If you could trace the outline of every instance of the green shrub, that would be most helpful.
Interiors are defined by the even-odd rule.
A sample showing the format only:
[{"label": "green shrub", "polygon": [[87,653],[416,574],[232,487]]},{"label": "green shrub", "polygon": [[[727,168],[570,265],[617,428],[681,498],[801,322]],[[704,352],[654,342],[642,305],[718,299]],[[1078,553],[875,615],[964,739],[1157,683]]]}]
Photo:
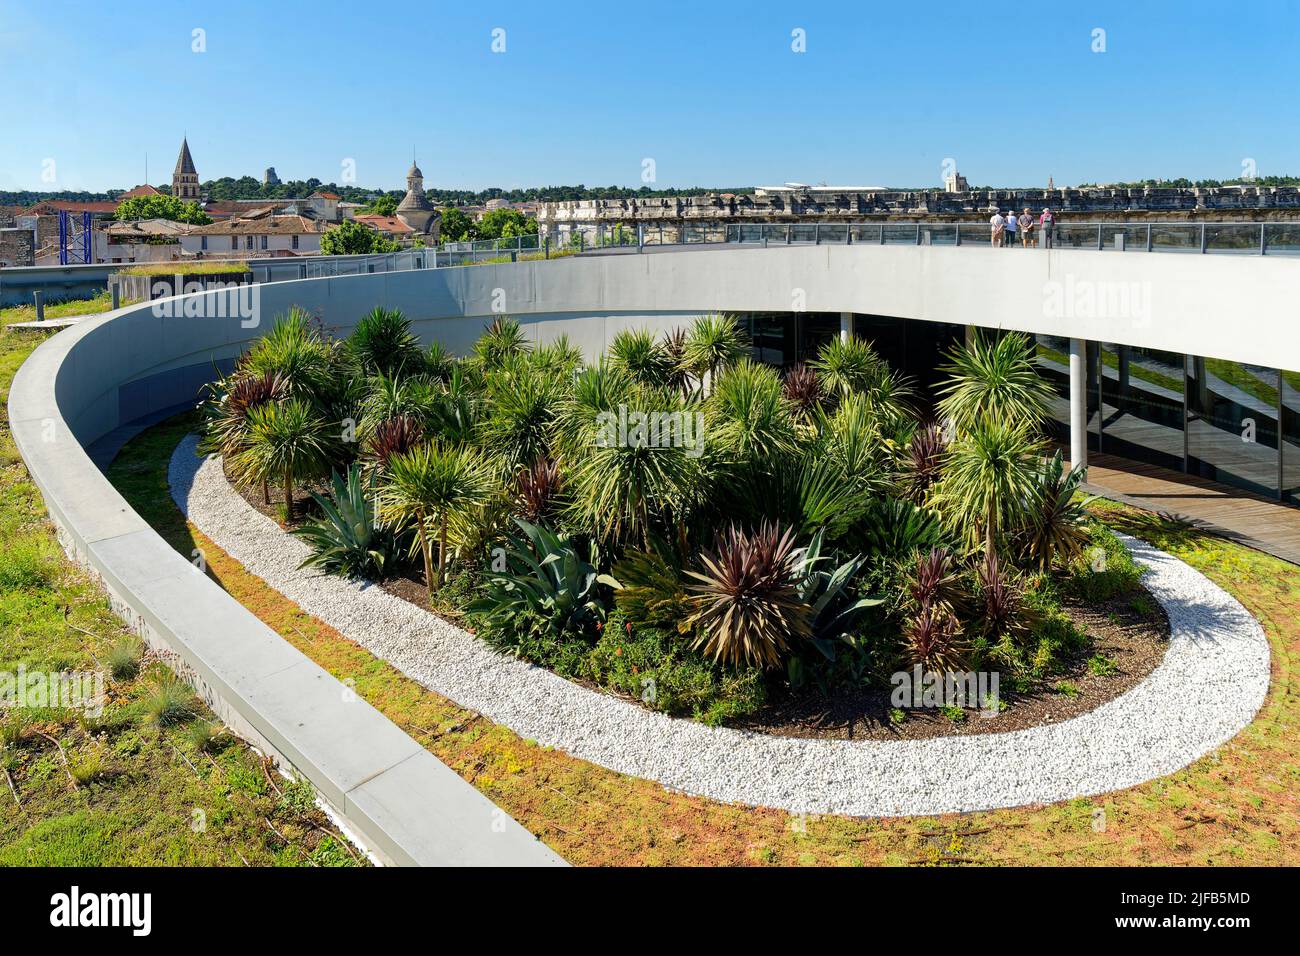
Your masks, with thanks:
[{"label": "green shrub", "polygon": [[190,688],[182,681],[173,677],[162,677],[154,684],[149,694],[141,703],[141,712],[147,722],[160,728],[183,723],[193,718],[197,713],[198,708],[195,696]]},{"label": "green shrub", "polygon": [[299,567],[315,567],[330,574],[359,579],[380,580],[391,574],[400,557],[398,543],[393,530],[377,526],[374,503],[376,488],[373,476],[365,477],[360,465],[354,464],[349,468],[346,480],[336,471],[332,473],[332,494],[329,498],[313,493],[313,498],[324,515],[321,519],[307,523],[291,532],[311,545],[312,553]]},{"label": "green shrub", "polygon": [[1082,557],[1071,564],[1067,585],[1076,597],[1090,603],[1106,601],[1133,591],[1138,587],[1143,570],[1137,565],[1129,551],[1112,531],[1098,523],[1093,523],[1088,530],[1090,542]]},{"label": "green shrub", "polygon": [[142,641],[134,635],[128,635],[119,640],[109,651],[106,657],[106,664],[114,681],[124,681],[132,679],[139,673],[140,665],[144,650]]}]

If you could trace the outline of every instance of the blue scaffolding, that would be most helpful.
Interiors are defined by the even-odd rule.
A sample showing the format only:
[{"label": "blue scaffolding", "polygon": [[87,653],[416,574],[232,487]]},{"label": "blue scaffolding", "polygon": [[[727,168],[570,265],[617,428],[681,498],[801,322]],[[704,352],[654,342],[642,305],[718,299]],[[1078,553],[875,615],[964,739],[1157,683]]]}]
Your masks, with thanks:
[{"label": "blue scaffolding", "polygon": [[66,210],[59,210],[59,260],[61,265],[76,264],[93,264],[92,241],[92,216],[88,210],[81,213],[79,222]]}]

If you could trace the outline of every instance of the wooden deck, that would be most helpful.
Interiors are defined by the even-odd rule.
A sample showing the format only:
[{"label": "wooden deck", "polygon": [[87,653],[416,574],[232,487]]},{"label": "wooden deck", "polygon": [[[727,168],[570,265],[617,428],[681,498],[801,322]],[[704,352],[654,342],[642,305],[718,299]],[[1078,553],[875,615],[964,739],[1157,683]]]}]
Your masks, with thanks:
[{"label": "wooden deck", "polygon": [[1300,564],[1300,509],[1242,490],[1183,473],[1098,453],[1089,453],[1087,491],[1157,513],[1170,516],[1202,529],[1239,542],[1296,564]]}]

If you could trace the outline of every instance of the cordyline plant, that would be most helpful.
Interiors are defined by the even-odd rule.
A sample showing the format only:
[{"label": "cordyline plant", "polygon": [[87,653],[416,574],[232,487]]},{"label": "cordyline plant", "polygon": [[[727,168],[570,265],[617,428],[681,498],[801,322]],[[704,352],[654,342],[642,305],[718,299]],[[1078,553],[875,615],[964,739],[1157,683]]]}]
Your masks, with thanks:
[{"label": "cordyline plant", "polygon": [[814,412],[820,408],[824,396],[821,382],[813,368],[800,362],[786,373],[783,385],[783,392],[785,397],[796,411],[803,423],[807,424],[813,421]]},{"label": "cordyline plant", "polygon": [[[391,457],[379,497],[381,519],[398,527],[415,526],[423,560],[428,596],[432,603],[434,588],[441,588],[445,578],[448,522],[453,516],[482,505],[491,493],[490,465],[475,452],[467,448],[430,443]],[[439,546],[438,560],[435,574],[430,533],[432,527],[437,527]]]},{"label": "cordyline plant", "polygon": [[1086,505],[1094,499],[1077,494],[1085,472],[1080,466],[1065,471],[1062,453],[1058,450],[1052,459],[1043,460],[1036,475],[1026,503],[1027,521],[1024,533],[1026,552],[1038,568],[1046,572],[1057,562],[1068,564],[1082,555],[1090,541],[1087,531]]},{"label": "cordyline plant", "polygon": [[[233,375],[206,386],[210,396],[203,406],[205,423],[198,450],[201,454],[219,454],[223,459],[223,465],[228,468],[232,459],[246,447],[248,438],[248,415],[251,410],[286,397],[287,389],[282,378],[275,372],[253,373],[237,370]],[[269,485],[264,481],[262,485],[264,503],[270,504]]]},{"label": "cordyline plant", "polygon": [[527,467],[520,469],[515,478],[514,502],[516,513],[534,525],[554,512],[561,485],[559,461],[542,455]]},{"label": "cordyline plant", "polygon": [[993,339],[980,333],[969,346],[958,346],[950,354],[950,363],[943,368],[952,379],[939,390],[943,396],[939,404],[940,414],[953,422],[959,433],[971,432],[982,422],[993,420],[1012,423],[1032,430],[1045,420],[1053,389],[1035,366],[1035,344],[1022,333],[1009,333]]},{"label": "cordyline plant", "polygon": [[904,624],[904,645],[905,655],[909,664],[920,665],[927,670],[943,673],[963,670],[968,649],[964,641],[960,624],[951,610],[940,604],[923,611]]},{"label": "cordyline plant", "polygon": [[916,503],[922,503],[931,489],[940,479],[948,443],[940,425],[931,421],[916,430],[909,441],[904,458],[904,472],[907,498]]},{"label": "cordyline plant", "polygon": [[748,334],[739,326],[734,317],[722,314],[712,314],[699,317],[687,333],[683,351],[686,366],[712,390],[718,371],[735,363],[751,354],[751,344]]},{"label": "cordyline plant", "polygon": [[426,430],[418,417],[408,414],[400,414],[394,417],[378,422],[374,427],[366,445],[367,455],[377,466],[380,471],[386,470],[391,459],[395,455],[409,452],[423,441]]},{"label": "cordyline plant", "polygon": [[700,571],[689,571],[688,600],[692,612],[687,623],[699,633],[693,646],[720,663],[777,668],[796,642],[812,637],[813,612],[799,592],[797,574],[800,551],[796,548],[793,530],[766,521],[755,533],[748,533],[733,524],[720,533],[713,549],[700,554]]},{"label": "cordyline plant", "polygon": [[281,480],[285,499],[286,521],[295,520],[294,483],[318,477],[327,471],[334,445],[325,422],[308,402],[297,397],[281,402],[270,402],[251,409],[247,414],[248,430],[245,446],[231,459],[231,471],[237,483],[245,485]]}]

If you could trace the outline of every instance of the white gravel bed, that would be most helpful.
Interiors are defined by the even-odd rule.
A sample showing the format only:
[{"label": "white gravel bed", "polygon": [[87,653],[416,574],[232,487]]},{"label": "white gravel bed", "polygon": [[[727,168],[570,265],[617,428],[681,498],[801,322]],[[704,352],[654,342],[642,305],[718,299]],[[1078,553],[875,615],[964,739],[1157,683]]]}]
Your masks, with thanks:
[{"label": "white gravel bed", "polygon": [[381,589],[297,568],[310,549],[246,503],[224,480],[218,459],[199,460],[193,434],[180,443],[168,467],[172,496],[194,524],[225,551],[292,601],[433,691],[537,741],[612,770],[657,781],[667,787],[720,800],[808,813],[884,816],[961,812],[1057,801],[1126,788],[1178,770],[1233,737],[1250,722],[1264,701],[1269,681],[1269,645],[1258,622],[1230,595],[1184,563],[1135,539],[1125,539],[1139,563],[1150,569],[1144,583],[1169,614],[1172,638],[1164,660],[1143,682],[1095,710],[1055,725],[996,734],[898,741],[794,739],[716,727],[668,717],[575,684],[542,669],[497,653],[469,633]]}]

